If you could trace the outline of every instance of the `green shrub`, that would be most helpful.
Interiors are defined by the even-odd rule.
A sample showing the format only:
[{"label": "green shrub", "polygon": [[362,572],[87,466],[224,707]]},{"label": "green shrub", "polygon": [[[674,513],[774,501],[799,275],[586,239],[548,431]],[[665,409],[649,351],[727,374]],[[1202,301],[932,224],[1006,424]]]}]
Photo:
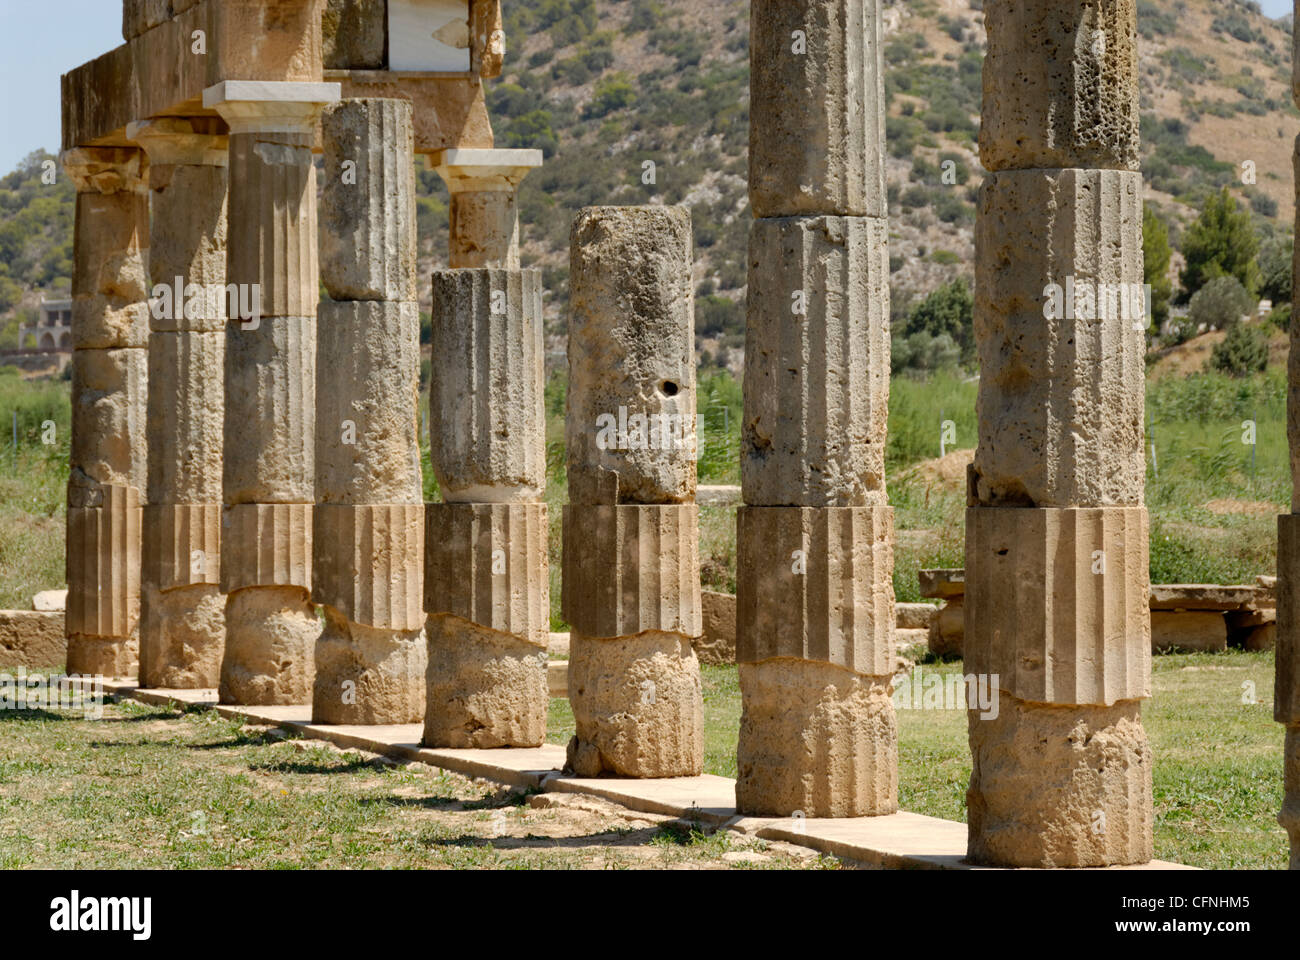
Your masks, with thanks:
[{"label": "green shrub", "polygon": [[1189,310],[1189,319],[1198,330],[1203,325],[1209,328],[1229,328],[1236,325],[1241,318],[1252,313],[1255,306],[1254,300],[1238,280],[1232,276],[1219,276],[1206,283],[1192,298]]},{"label": "green shrub", "polygon": [[1214,347],[1210,361],[1212,368],[1232,376],[1239,377],[1261,372],[1266,368],[1268,359],[1268,340],[1257,325],[1237,323],[1229,328],[1225,339]]}]

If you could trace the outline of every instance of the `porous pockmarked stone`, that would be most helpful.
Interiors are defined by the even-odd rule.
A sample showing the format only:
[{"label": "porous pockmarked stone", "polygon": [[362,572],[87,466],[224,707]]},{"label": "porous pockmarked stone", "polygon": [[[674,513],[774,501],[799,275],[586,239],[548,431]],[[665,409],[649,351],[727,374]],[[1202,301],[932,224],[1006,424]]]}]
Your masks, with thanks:
[{"label": "porous pockmarked stone", "polygon": [[897,722],[888,677],[863,676],[833,664],[801,660],[778,659],[739,665],[744,700],[737,750],[736,804],[739,813],[761,816],[851,817],[885,815],[897,812]]},{"label": "porous pockmarked stone", "polygon": [[694,342],[690,213],[685,207],[594,207],[583,210],[572,225],[570,254],[569,385],[566,431],[570,503],[679,503],[693,501],[696,481]]},{"label": "porous pockmarked stone", "polygon": [[241,589],[227,595],[225,618],[226,644],[221,668],[219,702],[252,705],[299,704],[312,701],[315,643],[322,631],[307,590],[300,586],[264,587],[257,589]]},{"label": "porous pockmarked stone", "polygon": [[424,745],[457,748],[535,747],[544,743],[549,696],[546,650],[529,639],[447,613],[430,614],[427,623],[428,650],[427,699],[423,740]]},{"label": "porous pockmarked stone", "polygon": [[1140,700],[1125,700],[1106,707],[1079,708],[1024,702],[1002,691],[997,713],[968,710],[973,769],[966,800],[970,825],[969,856],[974,862],[1023,867],[1087,867],[1144,863],[1153,857],[1152,754],[1142,725]]},{"label": "porous pockmarked stone", "polygon": [[1295,574],[1300,571],[1300,514],[1281,514],[1278,524],[1277,636],[1275,651],[1274,717],[1277,722],[1292,726],[1300,724],[1300,581]]},{"label": "porous pockmarked stone", "polygon": [[42,668],[58,666],[65,662],[67,650],[63,611],[0,610],[0,669],[9,669],[17,667]]},{"label": "porous pockmarked stone", "polygon": [[743,499],[750,506],[865,506],[886,504],[884,470],[890,365],[887,220],[832,216],[755,220],[751,228],[741,472]]},{"label": "porous pockmarked stone", "polygon": [[885,123],[880,8],[879,0],[755,0],[751,6],[750,33],[750,198],[755,217],[766,218],[826,214],[884,217],[886,204],[884,151]]},{"label": "porous pockmarked stone", "polygon": [[263,317],[255,327],[233,319],[228,325],[226,339],[223,486],[226,504],[259,503],[312,503],[314,497],[315,386],[316,318],[312,317]]},{"label": "porous pockmarked stone", "polygon": [[220,504],[222,496],[224,410],[224,374],[226,337],[225,333],[156,332],[151,335],[148,356],[148,415],[147,502],[162,504]]},{"label": "porous pockmarked stone", "polygon": [[146,578],[142,586],[140,642],[140,682],[142,687],[166,689],[210,689],[218,686],[225,646],[225,615],[226,599],[215,584],[202,584],[164,591]]},{"label": "porous pockmarked stone", "polygon": [[71,470],[68,492],[69,507],[91,507],[100,505],[100,490],[106,486],[130,486],[143,493],[146,487],[146,446],[145,439],[148,353],[145,349],[125,348],[108,350],[77,350],[74,355],[72,370],[72,407]]},{"label": "porous pockmarked stone", "polygon": [[1137,0],[1107,0],[1086,4],[1048,0],[1032,0],[1024,3],[990,4],[985,13],[988,46],[984,69],[984,88],[979,151],[982,164],[990,171],[1035,168],[1089,168],[1138,170],[1140,155],[1138,76]]},{"label": "porous pockmarked stone", "polygon": [[418,436],[419,340],[419,307],[415,302],[361,301],[321,302],[316,346],[315,497],[320,504],[419,504],[423,498]]},{"label": "porous pockmarked stone", "polygon": [[346,99],[326,109],[322,116],[326,187],[322,195],[320,214],[320,280],[333,300],[381,300],[415,302],[416,219],[413,154],[414,140],[411,103],[403,99]]},{"label": "porous pockmarked stone", "polygon": [[536,501],[543,496],[546,473],[542,288],[540,270],[485,269],[439,270],[433,274],[431,351],[434,361],[430,386],[431,459],[443,498],[450,502]]},{"label": "porous pockmarked stone", "polygon": [[703,769],[703,705],[699,666],[690,638],[679,633],[650,630],[619,638],[594,638],[572,631],[567,692],[573,711],[576,731],[568,746],[566,765],[578,776],[593,777],[605,774],[633,777],[697,776]]},{"label": "porous pockmarked stone", "polygon": [[327,0],[322,22],[322,57],[324,69],[365,70],[382,70],[385,64],[387,0]]},{"label": "porous pockmarked stone", "polygon": [[1034,170],[993,173],[982,188],[976,230],[976,295],[973,323],[983,369],[977,403],[980,436],[971,476],[971,495],[979,504],[1046,507],[1129,505],[1141,503],[1145,478],[1144,439],[1145,299],[1143,291],[1141,174],[1106,170]]},{"label": "porous pockmarked stone", "polygon": [[405,630],[369,626],[353,621],[328,604],[325,608],[325,627],[315,645],[315,674],[312,698],[312,722],[344,724],[392,724],[421,722],[425,711],[426,642],[423,627]]}]

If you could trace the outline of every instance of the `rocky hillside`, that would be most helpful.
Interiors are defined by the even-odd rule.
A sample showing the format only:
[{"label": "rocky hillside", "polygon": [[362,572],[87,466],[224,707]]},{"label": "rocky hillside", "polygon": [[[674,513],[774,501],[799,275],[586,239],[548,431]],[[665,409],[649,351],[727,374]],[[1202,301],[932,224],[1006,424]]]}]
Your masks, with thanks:
[{"label": "rocky hillside", "polygon": [[[737,365],[742,344],[747,230],[748,0],[505,0],[509,51],[506,70],[488,91],[499,146],[541,146],[548,163],[527,178],[521,192],[524,262],[544,269],[553,349],[562,351],[569,226],[578,208],[589,204],[685,203],[693,210],[696,248],[697,325],[703,362]],[[1171,225],[1174,245],[1208,192],[1226,184],[1253,210],[1262,233],[1290,231],[1294,213],[1291,155],[1300,120],[1290,96],[1290,24],[1270,20],[1244,0],[1138,0],[1144,148],[1149,201]],[[976,151],[984,42],[982,0],[885,0],[889,106],[888,149],[894,314],[957,275],[971,275],[974,200],[982,174]],[[38,190],[29,175],[0,180],[0,346],[11,346],[13,317],[45,293],[67,290],[68,190]],[[421,170],[421,226],[425,268],[431,269],[446,256],[446,192],[435,173]]]}]

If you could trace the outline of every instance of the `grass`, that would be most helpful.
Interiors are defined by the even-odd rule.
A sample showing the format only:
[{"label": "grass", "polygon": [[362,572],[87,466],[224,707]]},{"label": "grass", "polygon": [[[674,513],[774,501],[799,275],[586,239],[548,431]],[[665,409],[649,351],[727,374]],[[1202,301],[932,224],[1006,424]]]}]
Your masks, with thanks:
[{"label": "grass", "polygon": [[[618,823],[616,808],[569,825],[540,825],[529,796],[416,764],[407,766],[221,718],[213,712],[182,712],[125,702],[109,706],[100,722],[54,711],[0,711],[0,869],[25,866],[134,868],[311,867],[541,867],[719,865],[723,853],[744,848],[742,838],[708,833],[685,823]],[[1285,868],[1287,841],[1275,818],[1282,802],[1282,727],[1272,721],[1273,654],[1237,652],[1156,657],[1152,696],[1142,711],[1154,758],[1155,850],[1157,858],[1209,869]],[[970,768],[965,710],[899,709],[899,805],[913,812],[962,822]],[[734,778],[740,695],[735,667],[702,667],[706,773]],[[552,698],[547,741],[565,745],[574,730],[568,700]],[[962,664],[922,664],[926,673],[960,674]],[[770,865],[801,865],[777,856]]]},{"label": "grass", "polygon": [[223,718],[211,711],[185,712],[124,702],[107,706],[102,721],[87,720],[72,712],[0,711],[0,868],[115,869],[337,869],[400,868],[618,869],[631,867],[750,868],[834,868],[839,862],[798,849],[737,836],[713,835],[656,815],[633,813],[590,797],[533,796],[418,764],[405,765]]}]

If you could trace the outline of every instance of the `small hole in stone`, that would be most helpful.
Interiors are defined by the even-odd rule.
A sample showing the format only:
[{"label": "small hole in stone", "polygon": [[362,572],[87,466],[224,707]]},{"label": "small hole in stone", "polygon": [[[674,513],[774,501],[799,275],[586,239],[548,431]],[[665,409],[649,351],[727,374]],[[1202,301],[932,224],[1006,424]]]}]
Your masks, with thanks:
[{"label": "small hole in stone", "polygon": [[679,387],[677,383],[668,379],[660,385],[660,390],[665,396],[672,397],[677,395],[679,391]]},{"label": "small hole in stone", "polygon": [[998,556],[1005,556],[1009,553],[1009,548],[1003,548],[1005,549],[998,550],[997,553]]}]

